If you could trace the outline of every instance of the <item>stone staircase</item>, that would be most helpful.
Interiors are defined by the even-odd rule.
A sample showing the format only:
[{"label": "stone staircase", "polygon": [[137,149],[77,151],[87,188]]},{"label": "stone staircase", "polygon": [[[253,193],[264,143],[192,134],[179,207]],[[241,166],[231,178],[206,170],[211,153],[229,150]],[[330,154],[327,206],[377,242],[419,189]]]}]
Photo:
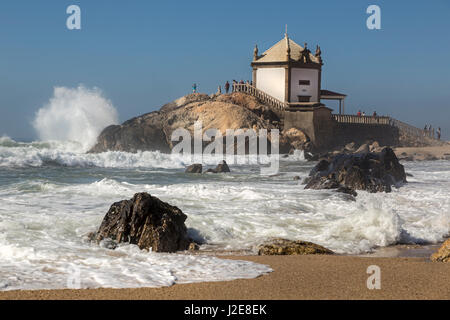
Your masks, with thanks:
[{"label": "stone staircase", "polygon": [[258,99],[265,104],[279,111],[283,111],[287,107],[287,103],[283,102],[272,96],[266,93],[247,83],[244,84],[234,83],[232,87],[233,92],[242,92],[253,96]]}]

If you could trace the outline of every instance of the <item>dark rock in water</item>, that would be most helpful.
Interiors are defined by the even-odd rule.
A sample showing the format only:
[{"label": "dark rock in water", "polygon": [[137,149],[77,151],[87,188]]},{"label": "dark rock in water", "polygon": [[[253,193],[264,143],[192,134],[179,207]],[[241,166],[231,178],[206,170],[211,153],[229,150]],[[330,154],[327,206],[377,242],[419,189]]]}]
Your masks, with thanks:
[{"label": "dark rock in water", "polygon": [[304,182],[306,185],[305,189],[337,189],[337,191],[344,191],[351,194],[355,190],[366,190],[370,192],[391,192],[391,186],[400,183],[406,183],[406,176],[404,168],[399,162],[394,152],[391,148],[384,148],[380,153],[340,154],[329,160],[322,160],[311,170],[310,175]]},{"label": "dark rock in water", "polygon": [[315,161],[319,160],[320,156],[319,154],[314,154],[310,152],[306,152],[305,151],[304,156],[307,161]]},{"label": "dark rock in water", "polygon": [[351,195],[351,196],[356,197],[358,195],[356,191],[354,189],[344,186],[340,186],[335,190],[338,192]]},{"label": "dark rock in water", "polygon": [[294,175],[293,180],[296,181],[300,180],[300,177],[299,176],[295,176]]},{"label": "dark rock in water", "polygon": [[302,241],[293,241],[284,239],[280,239],[276,238],[263,244],[258,247],[258,255],[298,255],[321,254],[332,254],[334,252],[324,247],[310,242]]},{"label": "dark rock in water", "polygon": [[138,245],[140,249],[144,249],[151,250],[155,252],[172,252],[189,249],[190,241],[187,235],[187,230],[184,222],[187,217],[179,208],[170,205],[147,193],[138,193],[130,200],[124,200],[113,204],[104,218],[96,235],[95,239],[99,242],[105,239],[111,239],[118,243],[125,242]]},{"label": "dark rock in water", "polygon": [[214,169],[209,169],[205,172],[210,173],[227,173],[231,172],[226,162],[223,159],[222,163],[218,164],[216,168]]},{"label": "dark rock in water", "polygon": [[185,173],[202,173],[202,164],[193,164],[189,166],[188,166],[185,171]]},{"label": "dark rock in water", "polygon": [[109,238],[108,238],[101,240],[99,244],[101,247],[113,250],[117,248],[117,243],[113,240]]},{"label": "dark rock in water", "polygon": [[193,242],[192,241],[189,245],[188,250],[191,251],[198,251],[199,249],[199,245],[197,243]]}]

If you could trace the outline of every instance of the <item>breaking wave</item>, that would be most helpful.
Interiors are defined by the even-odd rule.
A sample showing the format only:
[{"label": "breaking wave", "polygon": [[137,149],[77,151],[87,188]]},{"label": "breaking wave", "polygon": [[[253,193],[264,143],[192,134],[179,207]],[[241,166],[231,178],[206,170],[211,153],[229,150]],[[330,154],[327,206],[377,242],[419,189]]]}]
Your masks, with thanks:
[{"label": "breaking wave", "polygon": [[57,141],[74,141],[79,143],[83,151],[86,151],[95,144],[97,137],[104,128],[110,125],[118,123],[118,116],[116,110],[110,101],[106,99],[98,88],[89,89],[82,86],[75,88],[55,87],[53,96],[46,105],[37,112],[33,125],[42,141],[56,140]]}]

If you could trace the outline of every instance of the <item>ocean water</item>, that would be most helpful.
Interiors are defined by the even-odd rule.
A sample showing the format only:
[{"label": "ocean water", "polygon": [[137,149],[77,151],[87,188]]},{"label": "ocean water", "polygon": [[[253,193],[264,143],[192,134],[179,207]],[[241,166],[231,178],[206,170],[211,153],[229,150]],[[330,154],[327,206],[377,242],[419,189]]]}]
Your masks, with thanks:
[{"label": "ocean water", "polygon": [[[280,174],[272,176],[262,176],[258,165],[230,165],[232,174],[217,174],[189,175],[184,173],[185,167],[191,163],[189,158],[175,157],[157,152],[86,154],[77,142],[43,142],[21,143],[3,136],[0,140],[0,290],[58,288],[66,288],[75,279],[80,279],[79,286],[83,288],[108,287],[156,287],[188,282],[226,280],[255,277],[271,271],[268,266],[242,261],[219,259],[210,255],[163,254],[140,251],[136,246],[123,244],[114,250],[89,242],[86,235],[96,230],[113,202],[131,198],[136,192],[147,192],[171,204],[178,206],[188,217],[186,222],[191,236],[203,243],[200,253],[212,250],[241,250],[254,253],[257,245],[271,237],[306,240],[321,244],[341,254],[359,254],[395,244],[429,244],[441,241],[450,234],[450,161],[405,163],[406,171],[414,176],[408,178],[409,183],[389,194],[371,194],[361,191],[354,202],[348,196],[330,191],[304,190],[301,181],[309,172],[314,164],[306,162],[300,152],[280,160]],[[206,164],[213,165],[217,159],[210,159]],[[301,180],[295,181],[293,176],[300,176]]]}]

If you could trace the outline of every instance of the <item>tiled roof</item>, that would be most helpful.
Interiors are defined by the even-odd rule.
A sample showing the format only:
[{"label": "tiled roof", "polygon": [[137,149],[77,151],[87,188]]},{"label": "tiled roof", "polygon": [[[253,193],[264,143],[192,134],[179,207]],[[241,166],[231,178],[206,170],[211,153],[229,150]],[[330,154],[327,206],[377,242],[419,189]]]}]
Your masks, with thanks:
[{"label": "tiled roof", "polygon": [[[281,62],[286,61],[287,47],[287,43],[289,40],[290,54],[291,59],[298,61],[301,58],[304,48],[296,43],[292,40],[286,37],[277,43],[267,50],[257,58],[254,62]],[[309,55],[311,62],[320,63],[319,59],[311,53]]]}]

